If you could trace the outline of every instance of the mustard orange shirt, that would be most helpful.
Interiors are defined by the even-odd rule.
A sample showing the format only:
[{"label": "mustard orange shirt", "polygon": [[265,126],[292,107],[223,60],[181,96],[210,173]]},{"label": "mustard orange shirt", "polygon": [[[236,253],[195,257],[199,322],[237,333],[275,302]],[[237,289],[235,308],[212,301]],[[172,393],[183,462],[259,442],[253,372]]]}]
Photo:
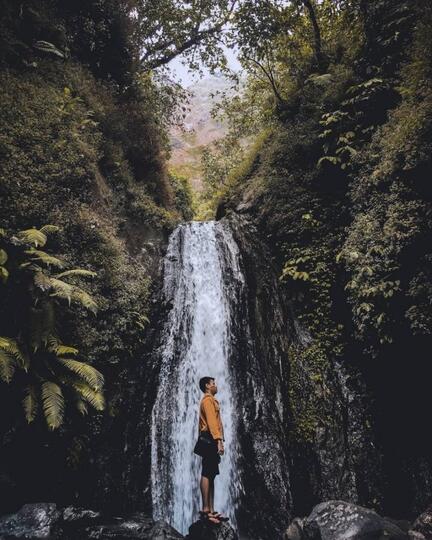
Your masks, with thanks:
[{"label": "mustard orange shirt", "polygon": [[214,439],[219,439],[224,440],[223,426],[222,424],[220,412],[220,406],[218,401],[211,393],[206,393],[200,402],[199,419],[199,431],[209,431]]}]

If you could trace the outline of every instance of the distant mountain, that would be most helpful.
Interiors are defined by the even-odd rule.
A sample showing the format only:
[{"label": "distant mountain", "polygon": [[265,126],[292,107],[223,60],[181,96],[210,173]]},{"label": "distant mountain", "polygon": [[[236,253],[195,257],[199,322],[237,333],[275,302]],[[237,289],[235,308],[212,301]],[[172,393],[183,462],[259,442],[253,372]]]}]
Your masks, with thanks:
[{"label": "distant mountain", "polygon": [[193,188],[199,192],[202,188],[202,177],[200,163],[201,147],[206,145],[226,134],[226,127],[222,123],[211,118],[210,112],[215,103],[221,98],[217,95],[212,98],[211,93],[222,92],[230,92],[232,82],[222,76],[209,76],[189,86],[188,90],[194,93],[189,105],[189,111],[185,117],[183,130],[177,127],[173,127],[170,134],[172,147],[172,155],[169,163],[176,171],[185,175],[190,178]]}]

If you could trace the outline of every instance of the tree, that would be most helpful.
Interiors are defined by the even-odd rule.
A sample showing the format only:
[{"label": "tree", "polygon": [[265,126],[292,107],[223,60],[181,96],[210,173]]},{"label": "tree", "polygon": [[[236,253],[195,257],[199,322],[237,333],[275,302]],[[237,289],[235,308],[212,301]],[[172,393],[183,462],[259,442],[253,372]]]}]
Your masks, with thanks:
[{"label": "tree", "polygon": [[182,54],[188,58],[191,67],[197,68],[200,60],[212,68],[225,65],[225,59],[221,46],[224,41],[224,33],[229,33],[225,27],[232,18],[238,0],[219,0],[215,2],[211,0],[193,0],[186,2],[178,0],[151,0],[136,3],[132,16],[136,18],[137,38],[140,44],[142,52],[140,59],[142,67],[146,70],[152,70],[165,65],[176,57]]}]

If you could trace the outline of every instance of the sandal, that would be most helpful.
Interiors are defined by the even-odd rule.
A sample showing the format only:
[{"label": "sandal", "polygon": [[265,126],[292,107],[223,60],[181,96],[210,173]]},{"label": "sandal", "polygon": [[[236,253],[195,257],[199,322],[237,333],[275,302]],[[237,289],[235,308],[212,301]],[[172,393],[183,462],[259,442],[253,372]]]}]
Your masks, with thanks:
[{"label": "sandal", "polygon": [[209,522],[209,523],[216,524],[220,524],[222,520],[217,516],[213,515],[214,514],[209,511],[199,511],[200,517],[200,518]]},{"label": "sandal", "polygon": [[214,512],[210,512],[210,516],[211,515],[217,519],[219,519],[221,521],[229,521],[229,518],[224,516],[220,513],[216,511],[212,511]]}]

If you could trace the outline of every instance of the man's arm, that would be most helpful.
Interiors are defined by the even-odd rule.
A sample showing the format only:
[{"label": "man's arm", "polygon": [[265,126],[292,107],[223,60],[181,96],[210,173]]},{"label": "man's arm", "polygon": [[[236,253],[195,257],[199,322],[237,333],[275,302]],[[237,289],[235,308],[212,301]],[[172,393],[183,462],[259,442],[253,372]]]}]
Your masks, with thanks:
[{"label": "man's arm", "polygon": [[222,441],[223,438],[216,415],[216,410],[213,401],[208,398],[203,400],[203,407],[207,424],[208,424],[210,432],[213,438],[217,440],[218,439]]}]

